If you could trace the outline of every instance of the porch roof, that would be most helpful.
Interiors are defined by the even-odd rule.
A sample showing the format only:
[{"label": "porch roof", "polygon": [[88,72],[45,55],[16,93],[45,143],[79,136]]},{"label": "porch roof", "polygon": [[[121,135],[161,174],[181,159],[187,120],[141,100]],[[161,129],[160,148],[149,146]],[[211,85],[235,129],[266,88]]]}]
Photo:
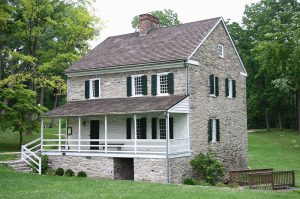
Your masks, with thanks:
[{"label": "porch roof", "polygon": [[173,96],[139,97],[117,98],[109,98],[99,99],[80,101],[74,101],[68,102],[64,105],[56,108],[42,115],[42,117],[48,117],[71,116],[88,116],[95,115],[118,114],[140,113],[153,112],[159,112],[166,111],[187,97],[185,96],[179,96],[175,95]]}]

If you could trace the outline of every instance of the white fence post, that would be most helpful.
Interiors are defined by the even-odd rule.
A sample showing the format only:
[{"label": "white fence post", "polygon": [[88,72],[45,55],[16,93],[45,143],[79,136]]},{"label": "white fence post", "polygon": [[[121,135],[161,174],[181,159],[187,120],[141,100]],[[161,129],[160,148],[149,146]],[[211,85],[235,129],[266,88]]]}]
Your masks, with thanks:
[{"label": "white fence post", "polygon": [[137,151],[137,136],[136,121],[136,114],[134,114],[134,152],[136,155]]},{"label": "white fence post", "polygon": [[59,117],[59,152],[61,152],[61,117]]},{"label": "white fence post", "polygon": [[107,153],[107,115],[105,115],[105,153]]},{"label": "white fence post", "polygon": [[78,117],[78,150],[80,153],[81,149],[81,117]]},{"label": "white fence post", "polygon": [[44,130],[44,121],[42,117],[41,120],[41,154],[43,150],[43,144]]}]

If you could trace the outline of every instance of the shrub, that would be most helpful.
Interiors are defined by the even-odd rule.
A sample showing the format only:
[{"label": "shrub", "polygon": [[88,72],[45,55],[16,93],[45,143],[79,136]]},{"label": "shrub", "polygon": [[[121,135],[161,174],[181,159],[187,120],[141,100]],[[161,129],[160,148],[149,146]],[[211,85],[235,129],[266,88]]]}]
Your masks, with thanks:
[{"label": "shrub", "polygon": [[183,184],[190,185],[197,185],[197,180],[192,178],[188,178],[184,180],[183,183]]},{"label": "shrub", "polygon": [[64,169],[62,168],[58,168],[57,170],[56,168],[55,175],[59,176],[63,176],[64,174]]},{"label": "shrub", "polygon": [[79,171],[77,175],[77,177],[87,177],[87,176],[86,172],[82,171]]},{"label": "shrub", "polygon": [[190,163],[192,167],[199,175],[203,177],[206,182],[212,184],[210,185],[215,185],[216,183],[217,182],[221,180],[224,175],[224,167],[222,163],[215,159],[211,152],[209,152],[206,154],[201,153],[194,158]]},{"label": "shrub", "polygon": [[74,176],[74,172],[70,169],[67,169],[65,173],[65,176],[73,177]]},{"label": "shrub", "polygon": [[220,187],[226,187],[226,185],[222,182],[217,182],[215,185],[215,186]]},{"label": "shrub", "polygon": [[[47,173],[47,172],[49,168],[49,160],[47,155],[43,155],[41,158],[41,173],[43,174]],[[30,162],[30,166],[31,166],[33,172],[38,173],[38,165],[34,164],[36,163]]]},{"label": "shrub", "polygon": [[235,183],[230,183],[229,182],[228,187],[233,188],[237,188],[241,186],[239,184],[234,182]]}]

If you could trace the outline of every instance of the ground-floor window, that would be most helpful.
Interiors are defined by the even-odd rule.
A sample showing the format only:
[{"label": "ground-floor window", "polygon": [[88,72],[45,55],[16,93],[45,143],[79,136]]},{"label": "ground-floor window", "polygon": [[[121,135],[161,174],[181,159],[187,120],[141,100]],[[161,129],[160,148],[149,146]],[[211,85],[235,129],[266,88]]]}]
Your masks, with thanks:
[{"label": "ground-floor window", "polygon": [[137,139],[141,139],[142,137],[142,126],[141,122],[142,124],[141,119],[137,119],[136,122],[136,127],[137,135]]},{"label": "ground-floor window", "polygon": [[160,139],[166,139],[166,119],[160,119],[159,121],[159,125]]}]

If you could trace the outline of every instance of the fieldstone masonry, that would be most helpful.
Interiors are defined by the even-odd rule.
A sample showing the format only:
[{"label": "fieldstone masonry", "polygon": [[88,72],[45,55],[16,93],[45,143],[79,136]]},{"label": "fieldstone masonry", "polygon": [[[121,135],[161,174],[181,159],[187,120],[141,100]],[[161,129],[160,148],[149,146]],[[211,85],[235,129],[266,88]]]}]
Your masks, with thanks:
[{"label": "fieldstone masonry", "polygon": [[[241,64],[238,58],[222,23],[220,23],[201,46],[191,59],[200,62],[199,66],[194,65],[190,65],[188,69],[189,72],[190,116],[190,146],[192,155],[190,157],[170,158],[170,176],[171,182],[177,183],[181,183],[185,178],[194,176],[190,163],[191,159],[201,152],[213,151],[219,160],[223,162],[227,170],[234,169],[245,169],[247,166],[247,150],[248,146],[247,139],[246,90],[246,78],[239,73],[244,72]],[[185,68],[169,68],[171,69],[153,70],[128,73],[107,74],[91,76],[73,77],[68,78],[68,101],[77,100],[84,100],[84,81],[90,78],[101,77],[101,98],[115,98],[126,97],[126,77],[135,74],[146,74],[148,78],[148,95],[151,96],[151,75],[156,73],[169,71],[174,73],[174,81],[175,95],[181,95],[185,94],[185,77],[186,73]],[[65,169],[70,168],[77,172],[81,170],[86,171],[88,175],[93,177],[114,178],[114,165],[113,158],[99,157],[92,157],[90,160],[84,157],[60,156],[49,156],[53,168],[62,167]],[[141,181],[166,182],[166,159],[142,158],[134,158],[134,180]],[[217,117],[220,121],[220,142],[216,143],[208,143],[208,119]],[[209,97],[209,84],[208,80],[210,73],[219,77],[219,96],[215,97]],[[230,99],[225,96],[225,78],[230,78],[236,80],[236,98]],[[219,57],[217,47],[219,43],[224,45],[224,58]]]}]

